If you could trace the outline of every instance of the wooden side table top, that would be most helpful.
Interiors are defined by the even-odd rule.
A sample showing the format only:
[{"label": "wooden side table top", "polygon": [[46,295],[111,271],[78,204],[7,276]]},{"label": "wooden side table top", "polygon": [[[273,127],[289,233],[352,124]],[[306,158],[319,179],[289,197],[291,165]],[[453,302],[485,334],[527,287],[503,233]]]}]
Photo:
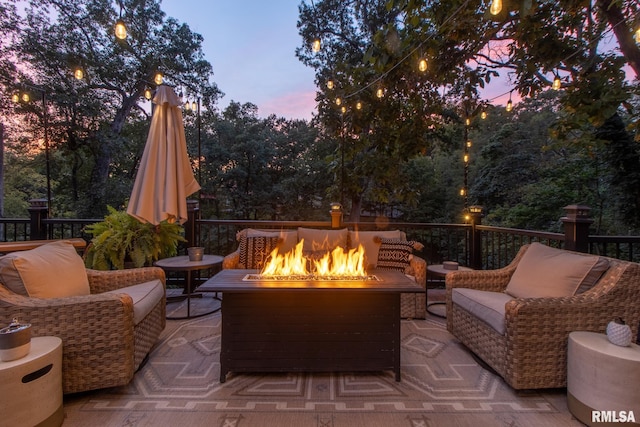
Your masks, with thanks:
[{"label": "wooden side table top", "polygon": [[428,272],[440,276],[446,276],[448,273],[456,271],[473,271],[473,269],[468,267],[460,266],[455,270],[447,269],[444,268],[443,264],[437,264],[433,265],[428,265],[427,268]]},{"label": "wooden side table top", "polygon": [[224,257],[217,255],[207,255],[206,253],[201,261],[190,261],[188,256],[179,256],[161,259],[155,262],[154,265],[168,271],[186,271],[201,270],[213,267],[222,263]]}]

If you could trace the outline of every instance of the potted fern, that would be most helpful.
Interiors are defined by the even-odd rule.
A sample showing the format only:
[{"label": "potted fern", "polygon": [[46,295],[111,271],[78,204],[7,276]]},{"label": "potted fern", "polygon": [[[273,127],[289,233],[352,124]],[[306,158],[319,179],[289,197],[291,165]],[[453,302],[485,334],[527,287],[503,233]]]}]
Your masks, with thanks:
[{"label": "potted fern", "polygon": [[121,269],[128,267],[137,267],[150,266],[156,260],[177,255],[178,242],[187,241],[183,236],[184,230],[180,224],[163,222],[156,226],[148,223],[143,223],[131,216],[124,210],[117,210],[111,206],[107,206],[108,212],[103,221],[86,226],[85,231],[93,236],[92,240],[85,253],[85,265],[89,268],[100,270]]}]

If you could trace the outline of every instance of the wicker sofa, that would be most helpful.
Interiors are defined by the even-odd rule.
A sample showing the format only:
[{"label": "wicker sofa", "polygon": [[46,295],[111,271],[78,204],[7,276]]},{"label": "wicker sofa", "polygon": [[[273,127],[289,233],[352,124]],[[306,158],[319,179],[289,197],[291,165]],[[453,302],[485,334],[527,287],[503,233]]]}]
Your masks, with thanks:
[{"label": "wicker sofa", "polygon": [[[355,232],[344,229],[340,230],[331,230],[301,228],[290,230],[266,230],[244,229],[237,233],[238,248],[224,258],[222,269],[248,268],[245,264],[246,260],[243,253],[247,246],[246,241],[247,237],[272,236],[279,236],[278,247],[281,253],[291,250],[300,240],[304,240],[307,249],[314,248],[318,252],[326,252],[336,246],[340,246],[346,249],[357,248],[358,244],[362,244],[365,252],[365,261],[369,267],[367,271],[377,268],[392,268],[387,264],[379,261],[379,251],[382,246],[379,240],[383,238],[386,242],[399,240],[406,242],[406,235],[399,230]],[[422,293],[401,293],[401,318],[418,318],[422,319],[426,317],[426,291]],[[426,261],[418,256],[410,255],[404,273],[414,278],[419,285],[426,289]],[[414,248],[420,249],[422,245],[416,242],[411,242]],[[395,258],[392,253],[391,258]]]},{"label": "wicker sofa", "polygon": [[[32,336],[59,336],[63,343],[62,381],[64,393],[72,393],[127,384],[156,342],[165,325],[165,275],[162,269],[154,267],[112,271],[85,270],[88,287],[86,294],[54,297],[25,295],[6,284],[11,274],[6,264],[16,263],[7,258],[17,256],[15,252],[0,258],[0,325],[8,325],[14,317],[32,325]],[[49,270],[41,273],[49,289],[58,289],[66,286],[64,275]],[[51,244],[33,250],[39,251]]]},{"label": "wicker sofa", "polygon": [[[551,265],[552,261],[541,262],[537,267],[538,272],[524,271],[533,281],[537,274],[547,275],[546,284],[541,279],[539,288],[533,291],[539,293],[552,292],[554,296],[541,296],[515,297],[507,293],[517,274],[522,273],[524,261],[531,261],[530,257],[526,258],[528,251],[540,244],[536,243],[522,247],[512,262],[502,269],[482,271],[459,271],[448,274],[446,280],[447,328],[462,343],[483,360],[500,375],[515,389],[557,388],[566,386],[567,368],[567,343],[569,333],[573,331],[590,331],[604,333],[608,322],[619,316],[632,327],[634,338],[638,332],[640,317],[640,264],[610,258],[599,257],[556,249],[559,253],[559,264]],[[594,284],[582,282],[578,288],[564,296],[560,295],[561,291],[545,286],[552,281],[549,277],[573,262],[565,257],[582,257],[586,260],[596,259],[600,267],[604,261],[604,271],[588,275]],[[484,307],[478,311],[473,304],[479,304]]]}]

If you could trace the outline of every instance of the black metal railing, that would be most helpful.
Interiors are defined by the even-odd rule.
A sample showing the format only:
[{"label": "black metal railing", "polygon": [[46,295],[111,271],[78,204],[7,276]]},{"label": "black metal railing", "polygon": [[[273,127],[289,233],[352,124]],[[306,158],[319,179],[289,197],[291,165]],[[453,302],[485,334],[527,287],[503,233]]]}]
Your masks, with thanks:
[{"label": "black metal railing", "polygon": [[[365,231],[372,230],[398,229],[404,232],[409,240],[414,240],[423,244],[424,248],[416,253],[430,264],[438,264],[445,260],[456,261],[461,264],[483,269],[501,268],[512,260],[522,245],[537,241],[555,247],[582,251],[640,263],[640,236],[588,236],[588,222],[584,217],[562,217],[565,224],[565,233],[555,233],[480,225],[473,217],[469,224],[412,223],[390,222],[385,223],[365,222],[358,223],[340,222],[339,227]],[[191,212],[190,219],[184,227],[188,242],[181,249],[195,245],[204,246],[207,253],[225,255],[234,251],[238,244],[236,237],[237,232],[245,228],[267,229],[332,228],[332,221],[272,221],[199,219],[196,210]],[[44,239],[83,238],[89,242],[91,237],[84,232],[84,227],[102,219],[82,219],[48,218],[46,208],[39,206],[30,210],[31,218],[0,218],[0,241],[14,241]]]}]

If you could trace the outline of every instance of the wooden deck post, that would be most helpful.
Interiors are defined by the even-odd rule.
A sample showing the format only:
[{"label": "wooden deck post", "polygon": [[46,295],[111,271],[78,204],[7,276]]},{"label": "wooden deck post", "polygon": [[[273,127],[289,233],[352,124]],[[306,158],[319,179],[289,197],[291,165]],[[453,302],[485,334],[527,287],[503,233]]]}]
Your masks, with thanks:
[{"label": "wooden deck post", "polygon": [[591,208],[587,206],[574,204],[563,207],[567,216],[560,218],[564,224],[565,242],[564,249],[581,252],[588,253],[589,249],[589,231],[590,225],[594,222],[589,215]]}]

